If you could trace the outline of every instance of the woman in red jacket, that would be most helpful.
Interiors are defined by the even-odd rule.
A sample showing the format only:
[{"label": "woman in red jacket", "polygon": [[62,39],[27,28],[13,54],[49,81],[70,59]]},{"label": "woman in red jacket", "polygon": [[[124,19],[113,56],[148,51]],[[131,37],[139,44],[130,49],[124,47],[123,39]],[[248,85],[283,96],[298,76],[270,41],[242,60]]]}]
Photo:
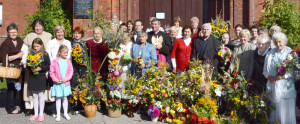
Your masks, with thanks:
[{"label": "woman in red jacket", "polygon": [[183,37],[182,38],[178,38],[175,42],[172,49],[170,58],[171,58],[173,69],[173,73],[176,73],[178,69],[180,71],[184,71],[188,70],[189,63],[192,49],[192,37],[191,39],[192,33],[192,28],[188,26],[186,26],[182,29],[183,35]]}]

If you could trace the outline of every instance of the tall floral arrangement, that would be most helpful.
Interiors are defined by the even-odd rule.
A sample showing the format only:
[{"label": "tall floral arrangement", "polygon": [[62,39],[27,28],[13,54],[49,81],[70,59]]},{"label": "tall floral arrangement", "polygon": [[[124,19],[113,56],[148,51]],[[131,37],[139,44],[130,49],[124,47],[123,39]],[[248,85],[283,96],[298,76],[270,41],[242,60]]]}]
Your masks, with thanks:
[{"label": "tall floral arrangement", "polygon": [[217,15],[217,16],[215,20],[213,19],[211,19],[211,23],[208,24],[210,24],[212,28],[212,32],[211,36],[217,39],[221,39],[221,37],[223,33],[227,33],[228,31],[228,27],[230,26],[230,22],[228,21],[224,21],[221,16],[221,14]]}]

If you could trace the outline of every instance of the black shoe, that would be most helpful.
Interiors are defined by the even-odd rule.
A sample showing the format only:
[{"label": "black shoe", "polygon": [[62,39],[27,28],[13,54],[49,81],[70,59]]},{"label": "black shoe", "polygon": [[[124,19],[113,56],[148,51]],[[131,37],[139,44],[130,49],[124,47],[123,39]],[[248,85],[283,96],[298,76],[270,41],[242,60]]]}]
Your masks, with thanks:
[{"label": "black shoe", "polygon": [[25,116],[28,116],[26,117],[33,115],[29,112],[24,112]]}]

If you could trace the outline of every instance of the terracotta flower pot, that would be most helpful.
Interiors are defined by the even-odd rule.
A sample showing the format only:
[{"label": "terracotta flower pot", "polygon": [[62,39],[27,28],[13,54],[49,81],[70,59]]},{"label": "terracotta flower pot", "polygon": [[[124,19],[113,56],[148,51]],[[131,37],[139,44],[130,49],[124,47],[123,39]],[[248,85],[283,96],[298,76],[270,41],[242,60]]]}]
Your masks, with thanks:
[{"label": "terracotta flower pot", "polygon": [[89,104],[84,106],[85,113],[87,118],[94,118],[96,114],[97,110],[97,106],[94,104]]},{"label": "terracotta flower pot", "polygon": [[112,118],[119,118],[121,116],[122,110],[121,108],[114,110],[113,110],[109,108],[108,109],[108,116]]}]

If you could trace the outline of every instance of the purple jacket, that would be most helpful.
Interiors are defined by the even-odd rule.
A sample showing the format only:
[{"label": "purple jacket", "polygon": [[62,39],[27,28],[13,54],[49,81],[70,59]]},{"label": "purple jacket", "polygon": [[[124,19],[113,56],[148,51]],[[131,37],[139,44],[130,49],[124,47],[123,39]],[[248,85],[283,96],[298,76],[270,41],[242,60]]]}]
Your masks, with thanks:
[{"label": "purple jacket", "polygon": [[[53,82],[57,83],[58,80],[62,80],[61,73],[60,75],[59,59],[57,58],[53,60],[50,66],[50,77],[52,78]],[[73,67],[71,61],[69,59],[65,59],[67,60],[67,69],[66,74],[64,79],[66,82],[65,81],[65,86],[66,86],[70,85],[70,81],[73,75]]]}]

